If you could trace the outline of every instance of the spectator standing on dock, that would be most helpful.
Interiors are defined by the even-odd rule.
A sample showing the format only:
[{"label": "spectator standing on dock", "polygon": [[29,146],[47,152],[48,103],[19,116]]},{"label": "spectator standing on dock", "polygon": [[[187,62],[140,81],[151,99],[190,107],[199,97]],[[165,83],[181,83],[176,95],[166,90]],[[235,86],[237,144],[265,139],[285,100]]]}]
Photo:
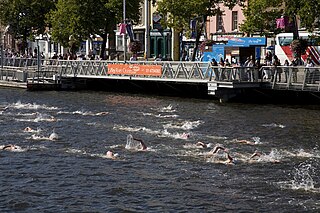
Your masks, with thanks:
[{"label": "spectator standing on dock", "polygon": [[291,66],[293,66],[296,68],[292,68],[292,80],[293,82],[297,82],[297,78],[298,68],[295,66],[299,66],[303,65],[302,62],[302,61],[299,57],[295,57],[291,64]]},{"label": "spectator standing on dock", "polygon": [[287,83],[289,78],[289,61],[286,59],[284,63],[284,69],[285,79],[285,83]]},{"label": "spectator standing on dock", "polygon": [[306,63],[306,67],[314,67],[312,60],[309,58],[307,58]]},{"label": "spectator standing on dock", "polygon": [[189,61],[188,54],[188,53],[185,49],[182,54],[181,60],[184,61]]},{"label": "spectator standing on dock", "polygon": [[225,63],[223,58],[221,57],[218,66],[219,64],[219,80],[224,80],[225,76],[224,71],[225,73]]},{"label": "spectator standing on dock", "polygon": [[247,72],[247,80],[249,81],[253,81],[253,68],[255,64],[254,65],[254,60],[250,57],[248,57],[244,65],[247,69],[246,74]]},{"label": "spectator standing on dock", "polygon": [[220,58],[219,65],[220,67],[224,67],[225,66],[225,62],[224,62],[223,58]]},{"label": "spectator standing on dock", "polygon": [[212,57],[211,66],[218,66],[218,65],[217,61],[213,58]]},{"label": "spectator standing on dock", "polygon": [[265,64],[268,66],[270,66],[272,62],[272,57],[273,59],[272,53],[269,51],[268,51],[265,58]]},{"label": "spectator standing on dock", "polygon": [[219,76],[218,65],[217,61],[213,58],[212,57],[211,66],[214,73],[213,75],[215,79],[213,80],[219,80]]},{"label": "spectator standing on dock", "polygon": [[230,67],[231,65],[231,64],[228,59],[227,57],[225,60],[225,65],[226,67]]},{"label": "spectator standing on dock", "polygon": [[[265,65],[267,66],[271,66],[272,62],[272,53],[269,51],[268,51],[265,58]],[[271,76],[270,77],[271,73],[271,69],[269,68],[264,68],[263,73],[263,80],[269,80]]]},{"label": "spectator standing on dock", "polygon": [[312,58],[307,58],[305,68],[306,66],[305,74],[306,72],[306,83],[314,83],[314,69],[311,67],[314,67],[314,65],[311,59]]},{"label": "spectator standing on dock", "polygon": [[130,61],[137,61],[137,56],[138,55],[134,54],[130,57]]},{"label": "spectator standing on dock", "polygon": [[273,72],[271,77],[271,81],[274,79],[272,78],[276,78],[273,80],[277,81],[278,79],[278,82],[281,82],[281,76],[282,70],[277,67],[282,65],[281,64],[281,63],[278,57],[276,56],[278,55],[274,55],[272,63],[273,67],[274,67]]}]

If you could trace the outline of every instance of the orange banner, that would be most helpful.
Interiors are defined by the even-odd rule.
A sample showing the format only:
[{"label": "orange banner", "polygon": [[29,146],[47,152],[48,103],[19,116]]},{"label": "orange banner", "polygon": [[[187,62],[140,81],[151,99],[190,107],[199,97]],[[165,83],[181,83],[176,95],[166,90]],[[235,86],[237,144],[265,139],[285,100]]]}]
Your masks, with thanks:
[{"label": "orange banner", "polygon": [[157,76],[161,76],[162,72],[161,65],[149,65],[129,64],[108,64],[108,74],[123,75],[138,75]]}]

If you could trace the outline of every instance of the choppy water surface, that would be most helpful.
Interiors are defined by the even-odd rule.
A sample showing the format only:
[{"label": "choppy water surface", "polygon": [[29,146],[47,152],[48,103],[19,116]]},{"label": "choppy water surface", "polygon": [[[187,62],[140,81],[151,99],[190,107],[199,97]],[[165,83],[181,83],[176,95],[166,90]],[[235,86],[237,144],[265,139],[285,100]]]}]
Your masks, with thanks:
[{"label": "choppy water surface", "polygon": [[[28,92],[23,90],[7,89],[1,88],[0,93],[0,143],[1,149],[10,144],[16,145],[16,150],[0,150],[0,212],[208,212],[320,212],[319,141],[319,106],[277,106],[273,105],[221,104],[209,100],[205,100],[143,96],[124,94],[113,94],[102,92]],[[144,140],[148,147],[145,152],[125,149],[128,134]],[[115,159],[109,159],[104,155],[109,149],[118,155]],[[217,145],[224,147],[226,152],[221,150],[214,154],[209,152]],[[209,146],[203,149],[195,144],[200,141]],[[233,159],[233,163],[227,163],[227,152]],[[58,137],[57,141],[49,137],[54,132]],[[249,159],[255,151],[259,151],[260,155]],[[32,130],[23,130],[28,126]]]}]

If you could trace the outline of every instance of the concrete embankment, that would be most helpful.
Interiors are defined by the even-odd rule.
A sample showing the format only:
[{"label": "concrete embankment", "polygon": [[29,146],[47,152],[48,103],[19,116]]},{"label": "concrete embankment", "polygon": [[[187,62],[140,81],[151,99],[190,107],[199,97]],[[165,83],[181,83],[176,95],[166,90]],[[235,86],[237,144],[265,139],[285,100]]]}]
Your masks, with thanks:
[{"label": "concrete embankment", "polygon": [[[216,96],[208,95],[208,89],[205,84],[193,83],[182,83],[161,81],[157,82],[155,81],[137,81],[113,79],[93,79],[67,78],[69,79],[62,80],[63,84],[50,84],[12,81],[0,80],[0,87],[22,88],[30,91],[72,90],[74,91],[85,90],[127,93],[139,94],[158,95],[182,97],[188,97],[206,99],[217,100]],[[253,103],[270,103],[293,104],[320,104],[320,97],[318,93],[307,91],[278,90],[274,90],[259,88],[248,88],[244,89],[238,90],[237,95],[227,101],[228,102]]]}]

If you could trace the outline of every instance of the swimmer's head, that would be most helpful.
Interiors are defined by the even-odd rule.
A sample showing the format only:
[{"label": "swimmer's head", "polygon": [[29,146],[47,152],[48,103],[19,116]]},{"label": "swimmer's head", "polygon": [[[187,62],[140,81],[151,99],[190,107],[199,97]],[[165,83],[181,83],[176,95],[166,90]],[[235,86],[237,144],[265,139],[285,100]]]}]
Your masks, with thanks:
[{"label": "swimmer's head", "polygon": [[49,139],[52,140],[58,140],[59,138],[59,136],[54,132],[50,134]]},{"label": "swimmer's head", "polygon": [[109,158],[113,158],[114,156],[113,152],[111,151],[107,151],[106,153],[106,157]]},{"label": "swimmer's head", "polygon": [[32,129],[31,127],[27,127],[23,130],[28,132],[33,130]]},{"label": "swimmer's head", "polygon": [[185,133],[185,131],[182,135],[183,138],[188,138],[186,139],[190,138],[190,133]]}]

